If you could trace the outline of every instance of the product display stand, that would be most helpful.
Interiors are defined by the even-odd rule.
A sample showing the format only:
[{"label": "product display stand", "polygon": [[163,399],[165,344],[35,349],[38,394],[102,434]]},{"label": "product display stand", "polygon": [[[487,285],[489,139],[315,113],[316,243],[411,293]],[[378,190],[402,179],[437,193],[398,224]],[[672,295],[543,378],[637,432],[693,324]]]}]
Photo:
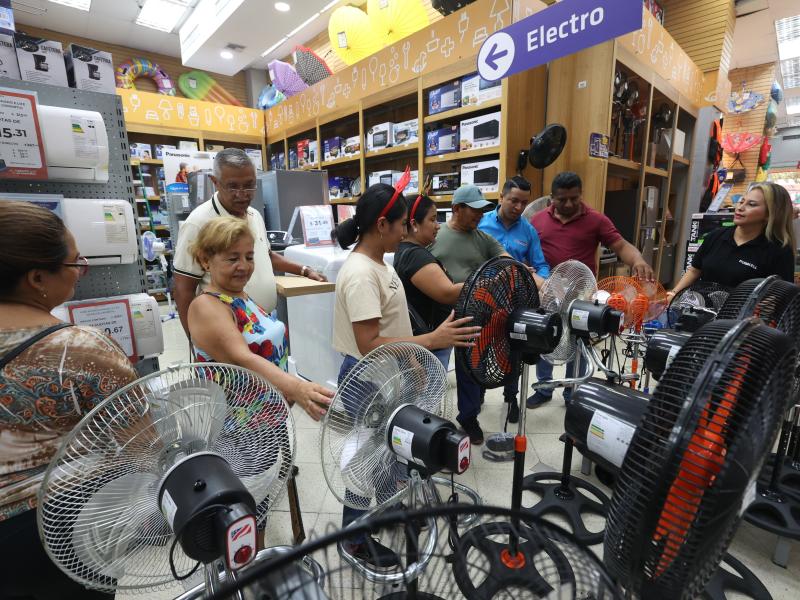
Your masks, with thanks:
[{"label": "product display stand", "polygon": [[[0,192],[35,194],[39,193],[60,194],[66,197],[123,199],[130,203],[135,215],[136,210],[126,128],[120,99],[116,95],[84,91],[63,87],[19,81],[9,81],[7,87],[37,92],[39,104],[95,111],[102,115],[109,139],[109,180],[105,183],[90,183],[13,180],[0,180]],[[131,294],[144,293],[147,289],[147,284],[140,237],[137,230],[138,259],[135,263],[109,266],[92,266],[86,276],[80,279],[76,287],[75,300]],[[139,360],[135,366],[141,376],[158,371],[158,358]]]}]

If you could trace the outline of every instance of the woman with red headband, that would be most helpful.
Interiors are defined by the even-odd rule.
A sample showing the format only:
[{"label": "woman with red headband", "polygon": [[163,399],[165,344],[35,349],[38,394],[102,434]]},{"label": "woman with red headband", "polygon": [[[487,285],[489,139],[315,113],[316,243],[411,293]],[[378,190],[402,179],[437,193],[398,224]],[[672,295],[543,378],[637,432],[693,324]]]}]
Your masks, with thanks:
[{"label": "woman with red headband", "polygon": [[[471,318],[455,320],[452,312],[434,331],[417,336],[413,334],[403,285],[394,268],[383,261],[384,254],[395,252],[405,235],[408,209],[402,190],[405,185],[401,180],[397,190],[386,184],[377,184],[368,188],[358,201],[355,216],[339,224],[333,234],[342,248],[355,247],[339,271],[336,284],[334,316],[333,347],[344,356],[338,379],[339,385],[362,357],[381,345],[394,342],[413,342],[431,350],[469,345],[481,328],[465,326]],[[394,552],[377,541],[363,536],[355,536],[343,544],[345,551],[355,558],[382,568],[398,565],[398,559]],[[343,528],[366,512],[345,506],[343,510]],[[395,487],[376,493],[378,502],[386,500],[397,491]],[[353,496],[352,503],[367,506],[370,500],[348,493]],[[349,413],[356,414],[359,406],[345,406]]]},{"label": "woman with red headband", "polygon": [[[442,264],[428,249],[435,241],[440,225],[437,220],[437,210],[434,202],[427,196],[419,195],[411,204],[408,217],[408,232],[406,237],[400,244],[394,258],[393,265],[399,276],[405,290],[414,335],[422,335],[434,330],[447,319],[463,287],[463,283],[454,283]],[[448,347],[434,352],[447,370],[452,349]]]}]

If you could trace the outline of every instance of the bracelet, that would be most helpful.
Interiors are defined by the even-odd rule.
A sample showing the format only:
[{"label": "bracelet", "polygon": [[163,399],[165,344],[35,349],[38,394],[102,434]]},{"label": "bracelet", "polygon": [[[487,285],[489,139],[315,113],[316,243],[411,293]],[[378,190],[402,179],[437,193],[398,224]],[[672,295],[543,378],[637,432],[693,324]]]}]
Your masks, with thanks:
[{"label": "bracelet", "polygon": [[307,265],[303,265],[301,269],[300,275],[303,277],[306,277],[308,272],[312,271],[311,270]]}]

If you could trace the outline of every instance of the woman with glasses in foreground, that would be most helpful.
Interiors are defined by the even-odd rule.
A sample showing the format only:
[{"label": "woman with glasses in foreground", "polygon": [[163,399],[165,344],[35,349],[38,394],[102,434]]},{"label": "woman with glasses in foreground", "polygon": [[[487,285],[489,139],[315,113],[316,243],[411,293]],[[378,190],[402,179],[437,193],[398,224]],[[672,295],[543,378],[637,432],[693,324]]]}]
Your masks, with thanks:
[{"label": "woman with glasses in foreground", "polygon": [[69,578],[51,562],[40,542],[36,522],[36,496],[44,471],[63,439],[78,421],[107,396],[137,378],[136,372],[120,348],[99,330],[62,323],[50,314],[51,309],[73,298],[77,280],[88,271],[88,261],[80,255],[74,238],[57,216],[47,209],[25,202],[0,200],[0,231],[14,232],[0,237],[0,551],[8,576],[0,578],[0,598],[113,598],[113,595],[87,590]]}]

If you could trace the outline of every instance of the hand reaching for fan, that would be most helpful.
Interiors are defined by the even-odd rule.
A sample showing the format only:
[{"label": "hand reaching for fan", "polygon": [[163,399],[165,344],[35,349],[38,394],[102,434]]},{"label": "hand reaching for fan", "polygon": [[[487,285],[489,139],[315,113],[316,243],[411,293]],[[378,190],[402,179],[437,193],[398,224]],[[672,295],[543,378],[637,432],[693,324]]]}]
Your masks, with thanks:
[{"label": "hand reaching for fan", "polygon": [[433,331],[426,335],[430,336],[430,349],[437,349],[448,348],[453,346],[460,347],[470,347],[475,345],[473,340],[481,331],[481,327],[468,327],[467,324],[474,319],[470,316],[455,320],[455,311],[451,311],[447,319],[438,327]]},{"label": "hand reaching for fan", "polygon": [[631,265],[631,276],[642,280],[652,282],[655,278],[653,269],[645,260],[638,260]]},{"label": "hand reaching for fan", "polygon": [[334,392],[318,384],[311,382],[302,381],[298,379],[284,392],[285,398],[290,405],[299,404],[312,419],[318,421],[325,415],[334,395]]}]

